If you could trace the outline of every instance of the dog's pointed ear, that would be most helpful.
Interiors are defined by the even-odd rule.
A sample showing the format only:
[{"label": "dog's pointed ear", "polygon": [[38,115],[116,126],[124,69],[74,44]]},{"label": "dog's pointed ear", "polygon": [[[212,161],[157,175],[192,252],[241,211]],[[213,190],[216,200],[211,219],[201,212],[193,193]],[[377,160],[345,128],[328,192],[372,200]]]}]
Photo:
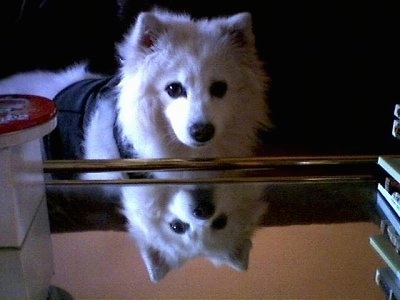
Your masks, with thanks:
[{"label": "dog's pointed ear", "polygon": [[150,279],[154,282],[158,282],[165,277],[168,272],[172,269],[171,265],[168,263],[167,259],[159,250],[149,246],[144,246],[141,251],[142,258],[146,266]]},{"label": "dog's pointed ear", "polygon": [[244,271],[248,269],[250,251],[252,247],[252,243],[250,239],[246,239],[245,242],[235,249],[230,253],[226,262],[228,265],[238,271]]},{"label": "dog's pointed ear", "polygon": [[143,12],[138,15],[135,23],[128,32],[125,37],[117,46],[117,54],[121,65],[128,61],[134,63],[153,51],[153,47],[159,37],[166,29],[165,24],[158,18],[156,14],[149,12]]},{"label": "dog's pointed ear", "polygon": [[136,42],[139,47],[144,50],[147,51],[152,48],[160,33],[165,29],[163,24],[155,15],[151,13],[146,12],[139,14],[135,26],[135,32]]},{"label": "dog's pointed ear", "polygon": [[232,44],[239,47],[253,47],[255,42],[254,34],[252,27],[252,18],[251,14],[247,12],[242,12],[244,13],[239,13],[234,15],[227,18],[222,25],[222,31],[223,35],[228,35],[231,40]]}]

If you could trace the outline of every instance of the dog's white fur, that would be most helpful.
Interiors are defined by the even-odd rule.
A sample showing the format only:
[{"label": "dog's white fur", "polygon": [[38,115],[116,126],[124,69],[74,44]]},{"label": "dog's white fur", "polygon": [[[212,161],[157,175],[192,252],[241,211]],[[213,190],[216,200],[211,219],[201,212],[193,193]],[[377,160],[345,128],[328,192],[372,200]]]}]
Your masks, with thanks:
[{"label": "dog's white fur", "polygon": [[[250,13],[241,13],[228,17],[193,21],[188,15],[157,10],[139,14],[135,24],[126,34],[124,40],[117,46],[118,54],[122,62],[120,70],[121,80],[117,87],[119,96],[116,105],[118,110],[117,121],[121,129],[122,139],[133,145],[139,158],[189,158],[251,156],[257,143],[256,133],[258,129],[272,126],[268,116],[268,108],[265,100],[267,85],[267,78],[261,62],[257,57]],[[99,75],[86,72],[84,64],[78,64],[60,72],[36,71],[15,75],[0,82],[0,93],[5,94],[15,93],[40,95],[51,99],[61,90],[72,83],[81,79],[99,77]],[[115,118],[105,104],[97,110],[85,131],[84,150],[86,159],[111,158],[118,158],[119,156],[112,132]],[[190,127],[197,122],[212,124],[215,130],[213,137],[201,144],[197,143],[190,134]],[[211,86],[215,81],[227,83],[227,90],[222,97],[216,97],[209,91]],[[179,83],[185,90],[185,94],[175,98],[168,95],[166,88],[172,83]]]},{"label": "dog's white fur", "polygon": [[29,72],[15,74],[0,81],[0,94],[17,94],[38,95],[49,99],[53,99],[59,91],[72,84],[80,80],[92,78],[98,78],[102,77],[101,75],[88,72],[85,63],[80,63],[69,67],[60,72],[56,72],[44,70],[36,70]]},{"label": "dog's white fur", "polygon": [[[119,120],[124,126],[126,137],[133,142],[138,153],[150,153],[155,157],[184,157],[189,158],[202,157],[241,156],[251,155],[256,142],[255,131],[262,126],[270,126],[265,99],[266,79],[262,66],[256,55],[250,17],[248,13],[237,14],[232,17],[192,22],[187,15],[153,14],[140,14],[136,25],[118,49],[123,60],[121,90],[119,105],[120,111]],[[211,122],[215,127],[215,137],[200,147],[196,147],[195,143],[188,133],[189,126],[198,121]],[[165,87],[172,82],[180,82],[186,88],[187,96],[172,100],[165,91]],[[210,83],[217,80],[225,81],[229,85],[225,96],[220,99],[209,94]],[[155,42],[149,49],[139,42],[147,33]]]},{"label": "dog's white fur", "polygon": [[[241,13],[228,17],[209,19],[193,20],[187,15],[156,10],[139,14],[135,23],[117,47],[118,56],[121,57],[120,82],[117,87],[116,111],[113,106],[113,101],[100,102],[87,128],[84,128],[84,159],[113,159],[121,157],[112,131],[116,119],[121,131],[121,139],[133,145],[139,158],[202,158],[251,156],[257,143],[257,129],[272,127],[265,98],[268,80],[261,62],[257,56],[250,13]],[[228,216],[227,226],[222,230],[209,229],[212,218],[205,220],[196,220],[189,211],[192,196],[183,188],[154,186],[122,188],[124,211],[130,223],[130,230],[137,241],[152,280],[161,280],[169,270],[178,267],[188,259],[204,255],[217,264],[226,263],[236,269],[243,270],[247,268],[252,233],[263,210],[257,190],[250,186],[224,186],[216,187],[212,200],[216,208],[215,214],[224,213]],[[36,71],[15,75],[0,82],[0,94],[35,94],[52,99],[60,90],[81,79],[100,77],[86,71],[86,64],[78,64],[60,72]],[[190,127],[196,123],[212,125],[214,135],[198,143],[190,133]],[[167,227],[171,218],[178,218],[190,224],[191,231],[184,234],[176,234]],[[88,174],[85,178],[120,178],[121,173]],[[174,173],[173,176],[190,176],[194,173]],[[156,176],[170,176],[170,174],[159,172]],[[214,90],[213,83],[221,84]],[[168,91],[177,88],[171,96]]]},{"label": "dog's white fur", "polygon": [[[128,220],[130,233],[137,240],[137,244],[147,268],[151,280],[156,282],[160,280],[171,270],[178,268],[188,260],[197,257],[205,257],[216,265],[225,264],[239,271],[243,271],[248,268],[249,256],[252,244],[251,239],[260,222],[262,217],[266,212],[267,206],[262,197],[264,189],[263,184],[219,184],[206,187],[201,186],[179,186],[175,185],[141,186],[123,187],[123,212]],[[196,218],[193,213],[195,202],[193,189],[209,188],[211,192],[207,200],[211,202],[215,210],[209,218],[203,219]],[[188,230],[181,234],[174,232],[171,228],[171,224],[175,219],[188,224]],[[212,223],[222,215],[226,216],[226,226],[218,229],[213,228]]]}]

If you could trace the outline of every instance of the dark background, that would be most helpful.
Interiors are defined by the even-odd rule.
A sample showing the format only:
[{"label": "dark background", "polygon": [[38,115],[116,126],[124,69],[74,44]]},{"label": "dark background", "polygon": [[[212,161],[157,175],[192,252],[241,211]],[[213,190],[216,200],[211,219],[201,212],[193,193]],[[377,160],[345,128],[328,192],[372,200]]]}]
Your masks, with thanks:
[{"label": "dark background", "polygon": [[111,73],[115,70],[114,46],[139,11],[149,9],[154,4],[191,13],[196,17],[229,14],[242,11],[252,12],[258,50],[271,79],[271,87],[268,93],[268,99],[276,128],[273,132],[263,135],[265,153],[277,155],[295,155],[396,154],[400,154],[400,142],[391,135],[394,105],[400,102],[399,84],[400,80],[400,1],[281,1],[216,1],[212,3],[201,1],[150,1],[84,0],[3,0],[0,5],[0,77],[19,71],[37,68],[48,69],[57,69],[81,59],[89,59],[92,69],[96,71]]}]

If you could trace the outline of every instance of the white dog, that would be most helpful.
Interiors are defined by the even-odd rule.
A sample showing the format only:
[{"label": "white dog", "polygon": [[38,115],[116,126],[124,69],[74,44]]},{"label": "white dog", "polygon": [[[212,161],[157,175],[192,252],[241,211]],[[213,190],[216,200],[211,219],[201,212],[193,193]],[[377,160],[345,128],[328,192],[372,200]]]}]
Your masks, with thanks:
[{"label": "white dog", "polygon": [[[117,54],[121,59],[120,71],[114,76],[109,77],[88,73],[84,64],[78,64],[60,72],[35,71],[15,75],[0,81],[0,94],[35,94],[57,101],[59,129],[52,134],[50,158],[85,159],[149,158],[202,158],[250,156],[258,142],[257,130],[272,127],[266,102],[267,78],[262,63],[257,56],[250,13],[241,13],[228,17],[194,20],[187,15],[158,10],[139,14],[135,23],[117,47]],[[119,178],[121,173],[97,174],[101,177]]]},{"label": "white dog", "polygon": [[264,184],[235,184],[225,184],[186,186],[161,185],[155,186],[148,185],[127,187],[123,187],[123,212],[128,221],[130,232],[135,239],[152,281],[156,282],[162,279],[168,272],[181,266],[185,261],[197,257],[205,257],[216,265],[225,264],[239,271],[243,271],[247,269],[249,261],[249,256],[252,244],[251,239],[266,212],[267,205],[263,198]]},{"label": "white dog", "polygon": [[[116,76],[103,76],[87,72],[85,64],[78,64],[60,72],[36,71],[14,75],[0,82],[0,94],[34,94],[52,99],[56,102],[58,111],[58,127],[49,136],[47,141],[49,158],[67,159],[172,158],[203,158],[251,156],[258,141],[258,130],[271,127],[266,97],[268,79],[256,51],[250,13],[241,13],[227,17],[193,20],[190,16],[157,10],[139,14],[135,23],[117,46],[117,54],[121,59],[121,66]],[[170,270],[178,267],[188,259],[202,255],[217,263],[225,263],[239,270],[247,269],[252,234],[263,211],[264,204],[259,199],[259,192],[252,186],[221,185],[202,190],[197,187],[189,188],[174,186],[164,187],[156,186],[122,187],[122,199],[125,213],[130,223],[130,231],[137,241],[152,280],[157,281],[164,277]],[[115,179],[126,175],[119,172],[86,174],[83,178]],[[153,176],[159,177],[172,175],[157,171]],[[172,176],[190,176],[194,173],[179,173]]]}]

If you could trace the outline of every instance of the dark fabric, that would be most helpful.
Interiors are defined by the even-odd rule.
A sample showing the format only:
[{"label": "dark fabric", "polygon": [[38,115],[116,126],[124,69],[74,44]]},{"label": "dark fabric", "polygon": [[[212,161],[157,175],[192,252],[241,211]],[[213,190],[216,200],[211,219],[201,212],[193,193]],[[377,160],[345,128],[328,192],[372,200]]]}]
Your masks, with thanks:
[{"label": "dark fabric", "polygon": [[57,118],[57,128],[48,135],[44,137],[44,142],[47,159],[83,159],[83,154],[82,143],[84,135],[83,128],[85,128],[90,117],[100,99],[104,99],[108,101],[113,101],[114,88],[118,81],[117,77],[108,77],[100,79],[88,79],[77,82],[66,88],[56,95],[54,99],[58,111]]},{"label": "dark fabric", "polygon": [[138,156],[133,145],[127,141],[126,140],[123,136],[122,131],[119,125],[115,124],[113,131],[115,140],[120,154],[120,157],[124,159],[129,158],[137,158]]},{"label": "dark fabric", "polygon": [[[57,109],[57,128],[44,137],[44,146],[47,160],[57,160],[84,159],[84,150],[82,146],[84,135],[84,128],[86,128],[90,119],[96,108],[99,101],[116,101],[117,96],[114,88],[119,81],[118,77],[112,76],[100,79],[89,79],[80,81],[69,86],[57,94],[54,99]],[[137,156],[133,146],[122,138],[120,129],[115,123],[113,132],[121,158],[133,158]],[[132,172],[127,174],[129,178],[139,178],[150,177],[151,175],[143,173]],[[69,179],[74,178],[76,174],[52,174],[53,178],[60,179]]]}]

